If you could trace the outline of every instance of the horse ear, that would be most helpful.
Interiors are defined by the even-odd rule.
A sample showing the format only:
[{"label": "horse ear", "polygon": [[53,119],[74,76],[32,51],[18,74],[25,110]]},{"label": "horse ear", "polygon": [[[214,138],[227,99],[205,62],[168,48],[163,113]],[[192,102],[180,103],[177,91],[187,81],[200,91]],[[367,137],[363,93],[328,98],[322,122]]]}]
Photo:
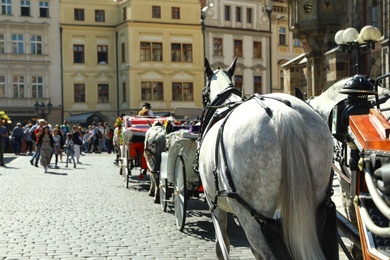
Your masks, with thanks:
[{"label": "horse ear", "polygon": [[237,57],[235,57],[235,58],[230,66],[227,70],[230,76],[232,77],[234,74],[236,65]]},{"label": "horse ear", "polygon": [[147,121],[149,126],[152,127],[152,125],[149,120]]},{"label": "horse ear", "polygon": [[208,79],[209,78],[215,73],[212,71],[212,70],[208,61],[206,57],[205,59],[205,67],[204,69]]}]

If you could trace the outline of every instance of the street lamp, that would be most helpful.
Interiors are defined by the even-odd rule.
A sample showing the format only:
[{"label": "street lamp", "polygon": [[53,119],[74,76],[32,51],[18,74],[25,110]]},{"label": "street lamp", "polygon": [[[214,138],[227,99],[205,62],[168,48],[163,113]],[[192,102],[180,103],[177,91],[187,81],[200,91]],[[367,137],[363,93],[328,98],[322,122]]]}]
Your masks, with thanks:
[{"label": "street lamp", "polygon": [[41,118],[45,119],[45,113],[47,107],[47,113],[46,113],[48,116],[51,112],[53,106],[49,100],[49,102],[46,106],[43,101],[40,105],[37,100],[34,106],[36,114],[41,115]]},{"label": "street lamp", "polygon": [[271,25],[272,5],[270,0],[268,0],[264,7],[269,19],[269,30],[270,34],[269,45],[269,61],[270,67],[269,65],[270,79],[270,93],[272,93],[272,30]]},{"label": "street lamp", "polygon": [[[204,60],[204,67],[206,66],[205,62],[206,52],[206,37],[205,30],[206,28],[205,21],[207,14],[208,13],[206,13],[208,9],[213,7],[214,4],[212,3],[210,3],[201,9],[201,25],[203,37],[203,46],[204,56],[205,56],[203,60]],[[206,75],[204,72],[204,85],[206,81]]]},{"label": "street lamp", "polygon": [[360,34],[356,29],[351,27],[344,30],[339,30],[335,35],[334,39],[336,43],[341,46],[343,51],[347,50],[350,55],[355,50],[355,73],[358,74],[360,73],[360,48],[364,47],[363,48],[367,47],[373,49],[375,48],[375,42],[379,41],[381,37],[381,33],[379,29],[371,25],[367,25],[361,29]]}]

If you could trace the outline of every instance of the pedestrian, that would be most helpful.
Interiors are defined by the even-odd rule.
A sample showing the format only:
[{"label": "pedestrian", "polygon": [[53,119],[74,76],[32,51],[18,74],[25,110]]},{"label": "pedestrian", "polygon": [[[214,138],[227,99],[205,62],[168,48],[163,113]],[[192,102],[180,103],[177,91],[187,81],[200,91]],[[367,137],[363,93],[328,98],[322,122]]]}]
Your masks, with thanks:
[{"label": "pedestrian", "polygon": [[111,128],[108,123],[109,122],[105,122],[104,125],[104,135],[103,137],[105,146],[108,154],[112,154],[111,153],[113,149],[112,134]]},{"label": "pedestrian", "polygon": [[4,126],[3,125],[3,120],[4,119],[0,118],[0,166],[5,166],[4,161],[4,154],[6,143],[7,142],[9,142],[8,131],[6,127]]},{"label": "pedestrian", "polygon": [[59,154],[62,154],[62,151],[60,147],[61,143],[61,136],[59,134],[59,130],[58,128],[54,128],[52,131],[54,143],[54,148],[55,164],[55,168],[59,168],[58,163],[58,158]]},{"label": "pedestrian", "polygon": [[54,147],[54,142],[52,134],[51,135],[49,126],[45,125],[42,129],[43,129],[41,134],[39,136],[38,142],[38,146],[40,146],[40,164],[44,167],[45,173],[47,173],[50,162],[51,155]]},{"label": "pedestrian", "polygon": [[104,136],[105,130],[102,122],[100,122],[98,123],[98,127],[99,133],[98,131],[99,145],[99,152],[106,151]]},{"label": "pedestrian", "polygon": [[[37,147],[36,145],[36,150],[30,161],[31,165],[36,165],[34,166],[38,167],[38,162],[40,155],[40,151],[39,138],[40,136],[43,132],[43,128],[45,125],[45,121],[44,119],[40,119],[38,120],[38,124],[35,128],[34,127],[31,129],[30,128],[30,133],[33,132],[33,133],[36,139]],[[34,128],[34,130],[32,132],[32,129]],[[35,164],[34,162],[35,159]]]},{"label": "pedestrian", "polygon": [[91,133],[89,141],[90,142],[89,153],[94,153],[92,152],[99,153],[99,147],[98,149],[99,143],[99,132],[100,132],[97,126],[97,123],[95,122],[93,122],[92,125]]},{"label": "pedestrian", "polygon": [[69,161],[74,163],[74,168],[76,168],[76,163],[74,159],[74,148],[73,137],[72,133],[68,133],[66,137],[65,145],[64,145],[66,157],[66,166],[64,167],[68,167],[68,163]]},{"label": "pedestrian", "polygon": [[64,120],[63,123],[64,124],[60,126],[60,130],[62,131],[61,136],[62,134],[63,143],[65,143],[67,133],[70,133],[71,131],[71,129],[69,125],[68,124],[67,120]]},{"label": "pedestrian", "polygon": [[80,159],[81,151],[82,141],[79,130],[78,129],[77,125],[75,125],[71,128],[73,129],[72,135],[73,137],[74,151],[74,155],[76,158],[77,164],[81,164]]},{"label": "pedestrian", "polygon": [[20,122],[18,122],[15,127],[14,127],[11,135],[12,137],[13,150],[15,154],[16,155],[20,155],[21,151],[22,143],[22,139],[24,134],[24,130],[23,130]]},{"label": "pedestrian", "polygon": [[33,147],[33,140],[31,136],[30,132],[29,132],[32,127],[32,124],[30,123],[28,124],[27,124],[24,130],[24,137],[26,144],[26,149],[27,155],[32,155]]}]

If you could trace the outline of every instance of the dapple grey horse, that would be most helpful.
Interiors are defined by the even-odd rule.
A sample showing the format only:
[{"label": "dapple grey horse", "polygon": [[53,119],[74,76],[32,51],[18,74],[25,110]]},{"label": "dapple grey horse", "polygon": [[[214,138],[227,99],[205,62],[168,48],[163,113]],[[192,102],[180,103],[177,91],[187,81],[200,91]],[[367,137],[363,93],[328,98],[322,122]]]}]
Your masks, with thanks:
[{"label": "dapple grey horse", "polygon": [[144,156],[146,160],[149,169],[151,173],[151,183],[149,192],[149,196],[154,196],[154,203],[160,203],[159,192],[159,175],[161,159],[161,153],[166,150],[166,145],[165,130],[163,126],[159,121],[155,121],[147,131],[145,135],[144,148]]},{"label": "dapple grey horse", "polygon": [[[206,60],[207,83],[204,93],[206,107],[215,107],[215,114],[221,114],[236,102],[241,104],[228,113],[226,117],[203,128],[203,137],[200,142],[199,159],[199,171],[208,201],[212,202],[215,207],[214,213],[221,229],[224,242],[229,251],[229,241],[227,233],[227,212],[232,212],[239,220],[251,245],[252,251],[257,259],[276,259],[265,240],[259,221],[252,215],[260,215],[269,219],[280,214],[283,230],[283,239],[289,252],[293,259],[325,259],[319,243],[316,225],[316,208],[324,198],[329,185],[333,152],[332,145],[332,137],[328,127],[319,115],[303,101],[287,94],[269,94],[242,102],[241,96],[234,91],[229,94],[229,87],[234,87],[232,80],[235,68],[236,60],[226,70],[218,68],[214,72]],[[223,258],[222,250],[217,240],[216,248],[218,257]],[[218,196],[222,193],[229,194],[235,193],[235,196]],[[226,97],[221,102],[217,102],[222,96]]]}]

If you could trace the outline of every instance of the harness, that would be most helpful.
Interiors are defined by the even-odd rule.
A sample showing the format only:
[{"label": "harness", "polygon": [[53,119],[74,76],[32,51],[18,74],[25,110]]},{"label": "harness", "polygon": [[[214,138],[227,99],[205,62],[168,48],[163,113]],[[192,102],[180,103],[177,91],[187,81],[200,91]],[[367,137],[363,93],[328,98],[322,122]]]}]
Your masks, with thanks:
[{"label": "harness", "polygon": [[[224,242],[220,228],[215,216],[214,211],[217,207],[218,197],[225,197],[234,199],[249,212],[260,225],[266,242],[276,259],[292,259],[292,258],[283,239],[283,234],[281,226],[281,220],[267,217],[257,211],[252,207],[237,193],[232,178],[231,172],[227,164],[226,153],[224,142],[223,133],[225,125],[235,108],[247,101],[251,100],[255,100],[258,105],[271,117],[273,116],[272,111],[263,100],[268,99],[273,99],[283,103],[291,108],[291,103],[287,100],[276,97],[263,96],[256,93],[247,99],[243,98],[239,101],[234,102],[224,103],[229,96],[233,94],[238,96],[242,96],[242,91],[231,85],[222,92],[210,103],[209,97],[210,91],[210,80],[203,92],[203,101],[204,107],[201,119],[201,129],[198,139],[199,146],[196,152],[196,163],[194,170],[199,177],[199,153],[203,138],[215,123],[223,119],[218,131],[214,156],[215,162],[215,167],[213,171],[216,194],[212,202],[206,195],[207,200],[218,239],[220,242],[220,246],[225,259],[229,259],[229,255]],[[319,206],[319,211],[324,212],[321,217],[327,213],[325,209],[331,208],[335,210],[334,203],[330,200],[333,193],[332,185],[333,175],[331,173],[331,178],[328,185],[328,189],[324,199]],[[219,146],[221,148],[222,160],[221,164],[225,166],[223,171],[230,187],[230,190],[219,190],[218,171],[219,166],[218,153]],[[218,108],[226,108],[221,112],[216,113]],[[330,241],[323,241],[326,243]]]}]

